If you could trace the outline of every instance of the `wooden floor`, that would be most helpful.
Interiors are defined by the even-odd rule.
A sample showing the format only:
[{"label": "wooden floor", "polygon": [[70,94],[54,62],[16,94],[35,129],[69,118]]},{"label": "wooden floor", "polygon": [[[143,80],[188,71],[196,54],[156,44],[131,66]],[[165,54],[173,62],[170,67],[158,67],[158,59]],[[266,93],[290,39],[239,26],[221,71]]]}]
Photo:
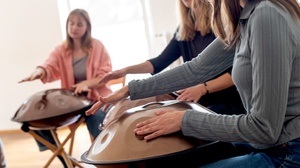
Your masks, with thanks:
[{"label": "wooden floor", "polygon": [[[49,150],[41,152],[38,149],[36,142],[30,134],[19,131],[13,131],[11,132],[1,132],[0,137],[4,145],[4,151],[5,159],[7,164],[7,168],[42,168],[46,164],[48,160],[52,155],[53,153]],[[80,161],[81,155],[88,150],[91,145],[91,141],[87,130],[85,125],[81,125],[76,132],[75,139],[72,156]],[[66,137],[69,132],[69,129],[58,129],[58,134],[61,141]],[[53,162],[50,164],[49,168],[63,168],[63,166],[59,160],[56,157]],[[82,166],[88,168],[94,168],[95,166],[82,163]],[[69,143],[66,146],[65,150],[68,151]]]}]

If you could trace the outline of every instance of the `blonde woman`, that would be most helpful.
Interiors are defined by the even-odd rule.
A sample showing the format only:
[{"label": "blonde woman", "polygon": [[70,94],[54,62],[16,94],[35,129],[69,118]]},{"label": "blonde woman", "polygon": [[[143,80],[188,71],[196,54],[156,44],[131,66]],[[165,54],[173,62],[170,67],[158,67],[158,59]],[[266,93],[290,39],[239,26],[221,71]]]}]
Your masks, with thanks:
[{"label": "blonde woman", "polygon": [[[146,61],[142,63],[126,67],[122,69],[114,71],[106,75],[99,83],[105,83],[112,79],[120,78],[128,74],[148,73],[155,74],[160,72],[180,57],[186,62],[191,60],[204,50],[215,38],[215,36],[211,29],[211,15],[212,9],[210,3],[204,0],[179,0],[180,17],[181,21],[178,30],[167,46],[160,55],[155,58]],[[206,81],[186,89],[177,91],[179,94],[178,100],[197,102],[218,113],[227,114],[235,114],[244,113],[243,106],[238,93],[231,79],[231,67],[230,67],[219,75],[217,75]]]}]

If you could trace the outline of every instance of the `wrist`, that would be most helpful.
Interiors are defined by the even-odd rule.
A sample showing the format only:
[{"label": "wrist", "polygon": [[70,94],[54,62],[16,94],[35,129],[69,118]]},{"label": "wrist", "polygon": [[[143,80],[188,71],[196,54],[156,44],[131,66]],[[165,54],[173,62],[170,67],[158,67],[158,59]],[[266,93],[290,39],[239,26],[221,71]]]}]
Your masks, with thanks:
[{"label": "wrist", "polygon": [[88,89],[92,89],[94,85],[95,87],[97,85],[97,81],[96,83],[92,82],[94,83],[88,82],[86,84],[86,88]]},{"label": "wrist", "polygon": [[35,71],[36,74],[39,74],[39,79],[43,79],[46,75],[46,74],[45,70],[41,67],[37,67]]},{"label": "wrist", "polygon": [[204,88],[206,89],[206,94],[204,95],[208,95],[210,93],[207,87],[207,83],[206,82],[202,83],[204,84]]}]

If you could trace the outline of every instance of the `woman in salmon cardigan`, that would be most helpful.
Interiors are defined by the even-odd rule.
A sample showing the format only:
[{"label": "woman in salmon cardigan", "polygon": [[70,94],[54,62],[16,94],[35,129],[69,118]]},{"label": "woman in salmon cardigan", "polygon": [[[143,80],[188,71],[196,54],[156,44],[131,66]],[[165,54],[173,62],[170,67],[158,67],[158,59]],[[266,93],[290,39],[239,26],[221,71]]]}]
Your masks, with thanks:
[{"label": "woman in salmon cardigan", "polygon": [[[99,85],[98,82],[102,77],[112,70],[112,66],[110,57],[102,42],[96,39],[91,37],[91,22],[88,13],[82,9],[75,9],[69,14],[66,26],[67,36],[65,41],[54,49],[44,63],[38,66],[32,74],[20,81],[20,83],[40,79],[43,83],[47,83],[60,80],[62,88],[74,89],[74,94],[85,94],[90,100],[95,101],[100,96],[106,96],[112,92],[108,84]],[[98,114],[86,117],[86,121],[87,127],[93,139],[102,131],[98,128],[105,116],[105,112],[100,109]],[[46,131],[39,131],[39,133],[50,141],[54,142],[51,134]],[[48,149],[40,144],[39,143],[41,151]]]}]

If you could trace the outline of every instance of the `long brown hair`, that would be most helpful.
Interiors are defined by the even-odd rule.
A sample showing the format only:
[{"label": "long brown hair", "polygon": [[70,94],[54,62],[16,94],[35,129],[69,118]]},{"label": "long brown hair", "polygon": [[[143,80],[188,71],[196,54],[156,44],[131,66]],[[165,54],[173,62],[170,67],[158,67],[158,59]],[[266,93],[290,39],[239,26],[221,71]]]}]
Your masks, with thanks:
[{"label": "long brown hair", "polygon": [[179,40],[186,40],[188,41],[193,39],[195,35],[196,31],[200,31],[201,35],[205,35],[211,32],[211,17],[212,7],[210,3],[206,0],[192,0],[192,2],[191,9],[187,7],[183,4],[182,0],[179,0],[180,20],[180,24],[178,32],[176,38]]},{"label": "long brown hair", "polygon": [[66,24],[66,44],[66,48],[69,49],[74,49],[73,39],[72,39],[68,33],[68,23],[70,18],[74,16],[80,16],[85,20],[87,25],[87,29],[85,33],[81,39],[81,46],[83,51],[88,51],[91,47],[92,36],[91,35],[91,23],[90,18],[87,12],[83,9],[76,9],[72,10],[67,19]]},{"label": "long brown hair", "polygon": [[[212,25],[214,33],[230,47],[234,46],[237,42],[239,40],[240,34],[240,28],[239,19],[241,11],[241,6],[240,8],[239,0],[213,0],[212,4],[213,8],[213,12]],[[281,7],[283,7],[287,9],[295,19],[300,19],[300,8],[299,3],[295,0],[267,0]],[[251,1],[253,0],[249,0],[247,1]]]}]

